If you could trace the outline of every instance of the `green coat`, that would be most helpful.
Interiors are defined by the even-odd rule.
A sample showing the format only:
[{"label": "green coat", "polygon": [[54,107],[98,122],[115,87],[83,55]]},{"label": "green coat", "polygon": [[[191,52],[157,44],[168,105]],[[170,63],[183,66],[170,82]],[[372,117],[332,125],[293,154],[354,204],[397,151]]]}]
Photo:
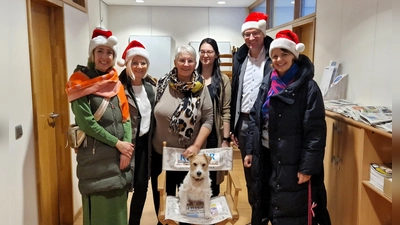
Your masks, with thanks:
[{"label": "green coat", "polygon": [[[122,123],[122,113],[119,107],[119,98],[115,96],[111,98],[106,110],[100,120],[96,124],[93,120],[93,112],[95,112],[103,100],[103,97],[91,94],[87,96],[82,97],[71,102],[71,107],[75,115],[76,122],[82,131],[86,133],[87,143],[83,143],[80,147],[77,154],[77,176],[79,180],[79,190],[82,195],[113,190],[126,188],[127,184],[132,181],[132,175],[129,171],[129,167],[122,172],[119,167],[120,163],[120,152],[115,146],[118,140],[131,141],[131,128],[130,121]],[[104,136],[99,136],[99,132],[103,132],[106,131]],[[91,136],[91,132],[93,136],[98,136],[98,140]]]}]

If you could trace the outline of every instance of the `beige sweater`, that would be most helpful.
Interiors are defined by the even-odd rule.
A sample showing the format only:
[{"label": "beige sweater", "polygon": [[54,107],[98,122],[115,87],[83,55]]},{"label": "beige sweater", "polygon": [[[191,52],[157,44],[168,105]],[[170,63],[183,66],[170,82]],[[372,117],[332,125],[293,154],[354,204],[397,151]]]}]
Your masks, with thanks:
[{"label": "beige sweater", "polygon": [[[154,150],[162,155],[163,144],[163,140],[167,142],[167,146],[171,147],[186,148],[190,146],[180,146],[178,141],[179,135],[169,131],[169,125],[172,115],[182,100],[184,96],[182,93],[178,92],[173,89],[168,85],[159,101],[156,105],[154,109],[155,125],[154,130],[154,134],[152,142]],[[194,132],[189,143],[194,143],[202,125],[210,130],[212,129],[213,121],[213,109],[211,99],[208,90],[205,86],[202,91],[201,95],[200,106],[197,117],[196,123],[194,127]],[[201,148],[205,148],[205,142]]]}]

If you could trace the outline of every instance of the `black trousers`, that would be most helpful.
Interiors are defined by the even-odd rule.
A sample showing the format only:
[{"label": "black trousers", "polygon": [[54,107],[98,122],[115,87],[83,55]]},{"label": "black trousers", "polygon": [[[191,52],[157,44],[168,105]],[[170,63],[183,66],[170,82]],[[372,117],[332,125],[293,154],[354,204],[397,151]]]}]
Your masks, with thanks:
[{"label": "black trousers", "polygon": [[[251,224],[254,225],[266,224],[269,222],[267,221],[262,222],[263,219],[268,217],[268,200],[269,196],[268,185],[268,177],[265,176],[269,173],[263,170],[268,170],[268,167],[265,165],[270,165],[269,160],[269,149],[268,154],[264,154],[259,158],[260,162],[256,163],[253,157],[253,163],[259,166],[258,171],[264,171],[260,173],[264,176],[257,180],[252,175],[251,168],[244,167],[244,172],[248,194],[248,201],[250,205],[252,210],[251,219]],[[238,122],[238,136],[239,148],[241,153],[242,159],[242,164],[246,155],[247,136],[249,121],[249,115],[247,114],[241,113]],[[261,190],[256,190],[255,191],[256,187],[261,188]],[[262,151],[266,152],[263,146]],[[263,183],[260,185],[256,182]],[[261,198],[261,201],[256,200]]]},{"label": "black trousers", "polygon": [[129,224],[132,225],[136,225],[140,224],[140,222],[145,202],[147,194],[148,184],[148,166],[149,168],[148,161],[148,135],[146,134],[136,139],[135,150],[135,162],[134,181],[134,185],[133,183],[134,190],[131,201],[130,209]]},{"label": "black trousers", "polygon": [[[158,190],[158,177],[161,173],[162,169],[162,154],[157,153],[153,148],[151,158],[151,184],[152,188],[153,200],[155,211],[158,219],[158,215],[160,203],[160,196]],[[159,221],[156,225],[162,225]]]},{"label": "black trousers", "polygon": [[[217,171],[210,171],[211,187],[212,193],[212,197],[218,196],[220,192],[220,186],[221,185],[217,184]],[[215,132],[214,131],[215,135],[210,135],[207,139],[206,149],[207,148],[217,148],[218,146],[218,139]],[[215,129],[214,127],[213,129]]]},{"label": "black trousers", "polygon": [[[242,163],[244,162],[244,158],[246,155],[246,143],[247,133],[249,121],[249,116],[245,114],[241,113],[238,122],[238,137],[239,147],[241,154],[242,159]],[[250,168],[244,167],[244,172],[246,183],[247,190],[248,194],[248,201],[250,205],[254,204],[254,198],[252,192],[253,181],[251,177],[251,172]]]}]

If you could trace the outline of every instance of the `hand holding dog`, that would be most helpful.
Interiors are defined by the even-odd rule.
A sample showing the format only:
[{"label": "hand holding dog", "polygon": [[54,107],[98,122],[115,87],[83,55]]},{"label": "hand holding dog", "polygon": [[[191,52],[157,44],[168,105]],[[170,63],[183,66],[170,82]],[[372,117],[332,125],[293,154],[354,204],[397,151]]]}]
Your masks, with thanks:
[{"label": "hand holding dog", "polygon": [[200,149],[201,148],[195,145],[192,145],[188,147],[182,154],[185,158],[189,158],[190,156],[197,155],[199,153]]}]

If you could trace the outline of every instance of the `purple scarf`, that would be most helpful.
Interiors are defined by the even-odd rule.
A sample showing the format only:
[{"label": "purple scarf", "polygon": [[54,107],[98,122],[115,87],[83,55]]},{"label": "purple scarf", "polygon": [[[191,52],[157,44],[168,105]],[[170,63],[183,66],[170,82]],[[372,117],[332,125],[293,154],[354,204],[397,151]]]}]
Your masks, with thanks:
[{"label": "purple scarf", "polygon": [[270,102],[270,97],[276,94],[277,94],[283,90],[295,80],[294,78],[297,71],[298,71],[298,67],[297,64],[293,64],[289,70],[281,77],[280,78],[276,70],[274,69],[271,74],[271,85],[265,100],[262,106],[262,114],[265,121],[268,121],[269,117],[269,113],[268,113]]}]

